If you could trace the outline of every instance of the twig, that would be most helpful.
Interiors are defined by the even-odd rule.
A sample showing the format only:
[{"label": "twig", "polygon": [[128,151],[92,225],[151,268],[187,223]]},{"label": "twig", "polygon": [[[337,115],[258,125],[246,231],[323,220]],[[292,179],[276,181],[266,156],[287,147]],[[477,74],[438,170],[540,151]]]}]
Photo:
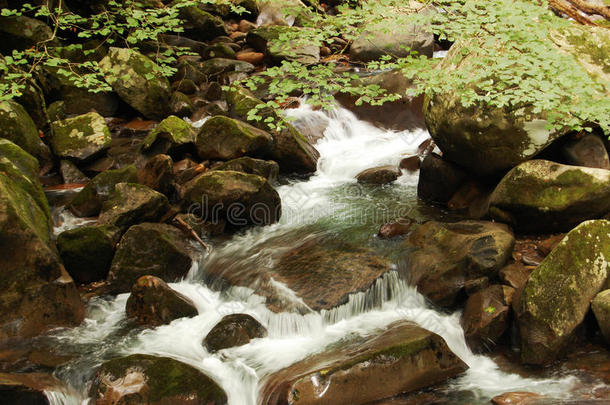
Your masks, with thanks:
[{"label": "twig", "polygon": [[211,248],[200,238],[192,227],[182,219],[177,217],[173,219],[183,228],[183,230],[190,234],[190,235],[209,252],[211,251]]}]

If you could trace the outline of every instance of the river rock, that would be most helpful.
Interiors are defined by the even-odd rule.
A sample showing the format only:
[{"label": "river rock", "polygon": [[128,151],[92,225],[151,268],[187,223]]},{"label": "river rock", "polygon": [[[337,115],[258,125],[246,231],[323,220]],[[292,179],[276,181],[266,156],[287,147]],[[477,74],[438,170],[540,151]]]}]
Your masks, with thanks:
[{"label": "river rock", "polygon": [[603,140],[598,135],[592,134],[588,134],[569,142],[562,147],[563,154],[566,159],[568,164],[610,170],[610,159]]},{"label": "river rock", "polygon": [[388,29],[388,20],[382,23],[366,25],[362,34],[359,38],[355,39],[350,48],[350,59],[355,61],[368,62],[379,60],[382,56],[389,55],[395,58],[400,58],[408,56],[413,52],[417,52],[417,54],[432,57],[434,49],[434,38],[433,34],[418,26],[398,25]]},{"label": "river rock", "polygon": [[3,404],[36,405],[47,405],[50,403],[44,391],[59,391],[63,387],[61,382],[50,374],[40,373],[0,373],[0,397]]},{"label": "river rock", "polygon": [[[547,111],[535,112],[525,106],[516,108],[512,105],[497,107],[482,101],[466,107],[462,105],[459,93],[453,89],[426,98],[424,111],[427,128],[446,158],[479,175],[492,175],[501,173],[527,160],[531,159],[556,139],[564,135],[569,129],[568,127],[555,130],[547,130]],[[610,80],[610,71],[604,68],[603,61],[609,56],[610,33],[600,27],[590,29],[574,25],[558,34],[548,44],[575,60],[574,69],[579,69],[582,74],[591,76],[591,82],[583,82],[582,86],[594,87],[598,80]],[[504,51],[494,42],[482,38],[478,40],[464,40],[456,42],[437,68],[450,74],[458,73],[469,76],[469,69],[481,69],[473,65],[473,61],[490,54],[500,54]],[[600,90],[599,100],[608,96]],[[566,100],[577,96],[573,94],[565,94]],[[479,91],[476,82],[471,90]],[[516,82],[523,79],[515,77]]]},{"label": "river rock", "polygon": [[[23,50],[31,48],[44,41],[49,41],[53,38],[53,33],[49,26],[39,20],[22,15],[18,16],[4,16],[0,17],[0,33],[2,34],[3,40],[0,46],[0,52],[11,56],[13,50]],[[54,40],[48,45],[56,45],[58,40]]]},{"label": "river rock", "polygon": [[102,208],[103,202],[107,200],[111,196],[114,191],[115,185],[119,183],[133,183],[137,182],[137,169],[131,165],[121,169],[109,170],[103,172],[94,177],[79,193],[74,196],[69,206],[70,210],[77,216],[82,217],[95,216],[99,214]]},{"label": "river rock", "polygon": [[149,119],[162,119],[169,115],[170,87],[168,80],[160,73],[161,69],[156,66],[152,60],[132,49],[111,47],[106,57],[99,62],[99,67],[105,75],[105,79],[118,95],[133,108]]},{"label": "river rock", "polygon": [[65,231],[57,237],[57,246],[63,262],[68,272],[77,283],[82,284],[87,284],[105,279],[108,274],[120,235],[120,230],[114,226],[102,225],[91,225]]},{"label": "river rock", "polygon": [[512,169],[501,181],[491,195],[489,209],[489,215],[493,218],[510,224],[520,231],[524,232],[567,231],[585,220],[601,217],[610,211],[610,170],[563,165],[545,160],[531,160]]},{"label": "river rock", "polygon": [[218,36],[228,35],[222,19],[203,10],[196,6],[189,6],[180,8],[180,18],[185,21],[184,29],[187,37],[199,41],[211,40]]},{"label": "river rock", "polygon": [[506,225],[492,222],[467,220],[454,223],[444,223],[433,221],[426,222],[410,233],[404,243],[406,264],[403,275],[412,284],[417,286],[419,291],[438,306],[451,307],[457,304],[467,282],[485,277],[490,278],[497,277],[497,273],[510,257],[515,241],[513,234]]},{"label": "river rock", "polygon": [[[304,34],[302,33],[307,28],[301,28],[285,26],[262,26],[249,32],[246,39],[247,43],[256,49],[264,53],[270,58],[276,62],[287,61],[294,61],[305,65],[318,63],[320,60],[320,49],[316,44],[302,39]],[[279,38],[290,38],[287,41]]]},{"label": "river rock", "polygon": [[227,348],[244,345],[250,342],[251,339],[267,337],[267,330],[255,319],[251,316],[246,314],[231,314],[223,317],[221,321],[214,326],[203,341],[203,346],[211,353]]},{"label": "river rock", "polygon": [[300,26],[305,21],[310,19],[311,12],[303,2],[299,0],[285,0],[281,2],[270,0],[256,0],[256,4],[258,11],[258,15],[256,23],[257,26],[291,26],[295,25]]},{"label": "river rock", "polygon": [[[251,122],[256,127],[272,134],[273,138],[273,146],[270,157],[279,164],[281,172],[286,173],[293,173],[306,174],[315,172],[317,168],[317,161],[319,157],[319,153],[299,131],[289,123],[283,123],[284,127],[279,133],[267,124],[263,120],[270,117],[276,120],[280,120],[280,115],[270,107],[266,107],[258,112],[264,119],[260,121]],[[246,89],[241,88],[227,93],[227,101],[229,105],[231,115],[240,119],[246,120],[248,116],[248,112],[264,102],[257,99]]]},{"label": "river rock", "polygon": [[199,176],[184,185],[184,207],[191,212],[198,212],[202,214],[204,219],[210,221],[226,220],[229,225],[236,226],[245,226],[250,224],[259,225],[266,225],[277,222],[281,215],[281,201],[277,192],[266,179],[260,176],[233,171],[209,171]]},{"label": "river rock", "polygon": [[109,290],[113,293],[129,292],[134,283],[142,276],[147,275],[155,276],[172,282],[180,279],[188,273],[192,263],[189,241],[183,233],[175,227],[165,224],[144,223],[130,227],[120,241],[117,251],[113,259],[108,278]]},{"label": "river rock", "polygon": [[175,189],[173,171],[173,161],[171,157],[163,154],[159,154],[154,156],[145,163],[144,167],[138,170],[138,182],[169,197],[171,197]]},{"label": "river rock", "polygon": [[513,263],[504,267],[500,270],[498,274],[500,279],[504,284],[513,288],[517,290],[520,290],[524,287],[528,280],[532,271],[524,266],[520,263]]},{"label": "river rock", "polygon": [[61,158],[72,159],[76,161],[84,161],[92,158],[98,155],[106,149],[110,147],[111,141],[111,137],[110,132],[103,117],[96,112],[86,114],[60,121],[56,121],[51,124],[53,132],[50,142],[55,155]]},{"label": "river rock", "polygon": [[591,307],[595,316],[596,320],[607,343],[610,344],[610,289],[608,289],[603,291],[596,295],[592,302]]},{"label": "river rock", "polygon": [[429,202],[440,203],[444,204],[448,203],[459,188],[467,180],[467,174],[460,168],[456,165],[447,161],[435,153],[431,153],[425,157],[421,165],[418,183],[418,197]]},{"label": "river rock", "polygon": [[41,142],[36,125],[25,109],[19,104],[13,101],[9,100],[0,102],[0,138],[5,138],[16,144],[28,153],[34,156],[40,156],[41,150]]},{"label": "river rock", "polygon": [[266,132],[250,125],[237,120],[222,116],[215,116],[206,121],[200,129],[198,134],[196,143],[199,156],[203,159],[214,159],[229,160],[238,158],[247,155],[253,157],[261,157],[269,154],[274,139]]},{"label": "river rock", "polygon": [[509,327],[509,316],[511,309],[513,295],[515,291],[513,287],[498,285],[493,285],[471,295],[468,299],[461,319],[461,323],[464,330],[465,336],[470,348],[474,350],[491,349],[498,341]]},{"label": "river rock", "polygon": [[532,405],[539,404],[544,403],[543,397],[541,394],[530,392],[524,392],[509,392],[493,397],[491,401],[494,405]]},{"label": "river rock", "polygon": [[224,43],[215,43],[208,46],[204,49],[202,54],[202,58],[207,59],[219,58],[230,59],[236,59],[236,52],[228,44]]},{"label": "river rock", "polygon": [[379,238],[392,238],[404,235],[411,231],[414,227],[415,221],[409,218],[401,218],[387,223],[381,226],[377,234]]},{"label": "river rock", "polygon": [[357,179],[359,183],[381,185],[390,183],[395,181],[402,173],[396,166],[386,165],[367,169],[363,171],[356,175],[356,179]]},{"label": "river rock", "polygon": [[220,75],[233,72],[244,73],[252,73],[256,68],[251,64],[247,62],[239,60],[220,58],[213,58],[202,63],[199,71],[210,79]]},{"label": "river rock", "polygon": [[262,383],[258,403],[272,405],[291,403],[315,404],[352,405],[365,404],[402,393],[414,391],[442,382],[463,372],[468,367],[450,351],[445,342],[440,336],[404,321],[400,321],[390,325],[382,331],[365,338],[354,338],[298,362],[265,378]]},{"label": "river rock", "polygon": [[61,264],[59,256],[51,237],[52,231],[51,217],[47,201],[38,178],[38,164],[36,159],[8,140],[0,139],[0,226],[2,230],[0,241],[0,340],[9,338],[34,336],[54,327],[79,325],[84,316],[84,307],[74,283]]},{"label": "river rock", "polygon": [[604,220],[585,221],[568,233],[560,243],[542,262],[532,273],[522,293],[517,313],[521,337],[521,359],[524,364],[545,364],[553,361],[570,341],[576,327],[582,323],[589,309],[590,303],[606,282],[609,266],[607,260],[610,255],[610,221]]},{"label": "river rock", "polygon": [[188,117],[192,116],[195,110],[195,107],[189,96],[178,91],[174,91],[170,100],[170,109],[171,113],[177,116]]},{"label": "river rock", "polygon": [[80,170],[75,164],[70,161],[66,160],[61,160],[60,163],[59,171],[62,177],[64,184],[84,184],[88,183],[90,179],[85,175]]},{"label": "river rock", "polygon": [[117,183],[111,197],[103,203],[102,209],[99,218],[99,223],[113,225],[117,227],[125,229],[138,223],[158,221],[169,210],[170,206],[169,202],[166,196],[144,185],[131,183]]},{"label": "river rock", "polygon": [[191,300],[178,292],[170,288],[162,279],[152,276],[141,276],[134,284],[126,304],[126,309],[127,317],[133,319],[140,325],[150,328],[171,323],[174,320],[185,317],[194,317],[198,315],[198,311]]},{"label": "river rock", "polygon": [[174,155],[178,152],[194,149],[194,144],[196,140],[197,134],[196,130],[189,124],[183,120],[175,116],[170,116],[165,119],[154,129],[149,133],[143,141],[141,147],[143,151],[153,154],[158,154],[158,153]]},{"label": "river rock", "polygon": [[111,404],[120,404],[145,403],[151,405],[177,404],[227,405],[227,396],[220,386],[202,372],[190,366],[172,359],[140,354],[136,354],[108,361],[101,366],[95,376],[88,395],[97,403]]},{"label": "river rock", "polygon": [[267,160],[256,159],[248,157],[242,157],[237,159],[231,160],[213,168],[213,170],[228,171],[236,171],[250,174],[254,174],[265,178],[272,183],[276,181],[279,173],[279,166],[276,162]]}]

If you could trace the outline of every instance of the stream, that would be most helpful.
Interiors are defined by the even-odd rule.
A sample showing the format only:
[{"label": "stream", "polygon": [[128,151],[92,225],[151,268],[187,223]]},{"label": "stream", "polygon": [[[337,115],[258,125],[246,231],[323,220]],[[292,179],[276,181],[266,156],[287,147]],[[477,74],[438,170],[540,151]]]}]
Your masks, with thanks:
[{"label": "stream", "polygon": [[[316,174],[307,179],[283,179],[277,188],[282,200],[282,217],[278,224],[249,230],[223,241],[212,241],[213,249],[210,254],[202,254],[185,279],[170,286],[191,299],[199,311],[198,317],[178,319],[169,325],[144,330],[127,328],[124,309],[128,294],[94,298],[89,302],[87,318],[80,327],[56,331],[52,337],[56,347],[74,356],[73,360],[58,369],[55,375],[71,388],[66,392],[46,392],[51,404],[87,404],[89,384],[98,366],[105,361],[118,356],[140,353],[170,357],[196,367],[214,379],[226,391],[230,405],[256,405],[259,382],[266,376],[350,336],[373,334],[396,320],[409,320],[443,337],[452,351],[470,367],[463,375],[436,388],[452,404],[487,404],[493,396],[510,391],[531,391],[566,400],[579,398],[596,387],[583,384],[577,375],[559,374],[537,378],[527,378],[503,371],[490,357],[472,354],[466,344],[460,322],[460,313],[439,312],[393,271],[388,272],[367,291],[351,295],[347,303],[331,310],[274,313],[265,306],[265,299],[248,287],[220,288],[206,279],[206,267],[213,265],[233,271],[252,265],[271,266],[278,249],[289,249],[309,238],[324,236],[372,248],[390,258],[397,249],[397,241],[382,241],[374,237],[379,225],[391,219],[406,215],[428,219],[433,209],[417,203],[417,174],[404,173],[393,185],[381,187],[359,186],[354,178],[361,170],[380,165],[397,165],[405,155],[417,153],[417,146],[429,136],[424,129],[400,132],[383,130],[358,119],[349,111],[341,108],[329,113],[314,111],[307,105],[288,111],[299,128],[324,124],[327,128],[315,146],[321,154]],[[267,327],[268,337],[252,340],[249,344],[209,354],[202,345],[202,339],[224,315],[246,312]],[[283,284],[276,281],[273,288],[287,300],[304,305],[296,294]],[[435,211],[436,217],[446,215]]]}]

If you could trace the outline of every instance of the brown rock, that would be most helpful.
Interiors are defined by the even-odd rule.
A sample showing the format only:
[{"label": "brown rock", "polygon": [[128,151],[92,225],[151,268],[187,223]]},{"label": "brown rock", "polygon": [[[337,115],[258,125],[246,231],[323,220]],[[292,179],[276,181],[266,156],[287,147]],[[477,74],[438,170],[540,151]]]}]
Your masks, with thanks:
[{"label": "brown rock", "polygon": [[250,342],[251,339],[267,337],[267,331],[258,321],[251,316],[246,314],[233,314],[223,317],[221,321],[213,327],[204,340],[203,345],[208,351],[212,353],[226,348],[244,345]]},{"label": "brown rock", "polygon": [[367,169],[359,173],[356,177],[359,183],[372,184],[380,185],[390,183],[394,181],[402,174],[399,169],[394,166],[387,165],[389,166],[383,166]]},{"label": "brown rock", "polygon": [[247,33],[253,29],[254,29],[258,26],[256,24],[247,20],[243,19],[239,22],[238,30],[243,33]]},{"label": "brown rock", "polygon": [[573,140],[563,146],[563,152],[568,164],[595,168],[610,169],[610,159],[603,140],[598,135],[592,134],[588,134]]},{"label": "brown rock", "polygon": [[492,399],[492,403],[496,405],[525,405],[534,404],[538,402],[543,396],[539,394],[530,392],[509,392],[497,396]]},{"label": "brown rock", "polygon": [[62,385],[61,382],[51,375],[42,373],[35,373],[13,374],[0,373],[0,404],[37,405],[43,405],[50,404],[45,394],[45,390],[59,390]]},{"label": "brown rock", "polygon": [[143,168],[138,171],[138,182],[149,187],[154,190],[159,192],[167,196],[171,196],[174,192],[173,169],[173,162],[171,156],[161,154],[160,155],[156,155],[147,161]]},{"label": "brown rock", "polygon": [[528,268],[524,266],[520,263],[514,263],[506,266],[499,271],[499,276],[501,281],[505,284],[518,290],[522,289],[525,285],[530,275],[534,268]]},{"label": "brown rock", "polygon": [[259,52],[240,52],[238,53],[237,54],[237,59],[243,61],[250,63],[254,65],[258,65],[262,63],[264,59],[264,54]]},{"label": "brown rock", "polygon": [[418,186],[418,197],[426,201],[445,204],[449,201],[466,179],[466,173],[454,164],[445,160],[434,152],[425,157],[421,165]]},{"label": "brown rock", "polygon": [[416,156],[410,156],[405,158],[400,161],[399,166],[400,169],[408,170],[410,172],[414,172],[420,169],[421,163],[419,156],[415,155]]},{"label": "brown rock", "polygon": [[411,230],[413,226],[415,221],[409,218],[402,218],[397,220],[387,223],[381,226],[378,233],[378,238],[391,238],[407,234]]}]

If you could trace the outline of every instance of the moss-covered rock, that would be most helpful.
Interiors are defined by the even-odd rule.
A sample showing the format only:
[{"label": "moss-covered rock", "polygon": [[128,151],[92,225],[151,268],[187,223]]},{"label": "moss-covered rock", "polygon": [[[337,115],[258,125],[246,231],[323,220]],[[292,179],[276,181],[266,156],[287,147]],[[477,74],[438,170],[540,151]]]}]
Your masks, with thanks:
[{"label": "moss-covered rock", "polygon": [[243,122],[223,116],[215,116],[205,122],[198,132],[196,144],[199,155],[202,159],[215,159],[228,160],[238,158],[246,155],[254,157],[262,157],[270,153],[273,139],[268,133]]},{"label": "moss-covered rock", "polygon": [[250,342],[251,339],[267,337],[267,330],[255,319],[251,316],[246,314],[233,314],[223,317],[221,321],[213,327],[206,337],[203,342],[203,346],[211,353],[227,348],[244,345]]},{"label": "moss-covered rock", "polygon": [[189,124],[183,120],[175,116],[170,116],[162,121],[158,126],[149,133],[143,141],[141,146],[143,151],[156,154],[161,153],[165,154],[175,152],[181,149],[188,149],[194,146],[196,140],[197,134],[196,130]]},{"label": "moss-covered rock", "polygon": [[598,324],[604,337],[606,342],[610,345],[610,289],[608,289],[603,291],[596,295],[591,304],[592,309]]},{"label": "moss-covered rock", "polygon": [[73,198],[69,206],[70,210],[76,215],[82,217],[95,216],[99,214],[102,208],[103,202],[109,198],[114,191],[115,185],[119,183],[137,183],[137,169],[131,165],[120,169],[108,170],[97,175],[77,194]]},{"label": "moss-covered rock", "polygon": [[463,293],[467,282],[485,277],[494,279],[498,272],[510,257],[515,241],[513,234],[506,225],[492,222],[467,220],[454,223],[444,223],[433,221],[426,222],[410,233],[404,243],[407,266],[402,270],[405,278],[418,287],[420,292],[436,304],[447,307],[455,307]]},{"label": "moss-covered rock", "polygon": [[154,405],[187,403],[206,405],[227,405],[227,394],[211,379],[203,373],[192,367],[172,359],[147,355],[137,354],[108,361],[101,366],[95,376],[88,395],[99,403],[143,403]]},{"label": "moss-covered rock", "polygon": [[40,42],[50,40],[53,35],[52,30],[43,22],[39,20],[25,16],[2,16],[0,19],[0,32],[4,40],[0,44],[0,52],[8,54],[12,54],[12,50],[24,50],[32,47]]},{"label": "moss-covered rock", "polygon": [[178,292],[170,288],[162,279],[152,276],[141,276],[134,284],[126,304],[126,312],[128,317],[136,321],[139,325],[147,327],[154,327],[171,323],[173,320],[185,317],[194,317],[198,315],[198,312],[192,301]]},{"label": "moss-covered rock", "polygon": [[237,171],[249,174],[254,174],[266,178],[269,182],[273,182],[277,179],[279,172],[279,166],[276,162],[267,160],[256,159],[248,157],[243,157],[231,160],[213,168],[213,170],[228,171]]},{"label": "moss-covered rock", "polygon": [[4,138],[13,142],[30,154],[34,156],[39,156],[41,146],[41,142],[36,125],[25,109],[19,104],[13,101],[4,101],[0,103],[0,138]]},{"label": "moss-covered rock", "polygon": [[[272,0],[254,0],[258,12],[257,25],[262,26],[303,26],[306,22],[311,21],[312,13],[310,9],[300,0],[284,0],[280,2]],[[246,0],[246,2],[252,2],[252,0]]]},{"label": "moss-covered rock", "polygon": [[[297,173],[304,174],[316,172],[317,167],[317,161],[319,157],[319,153],[304,136],[300,133],[289,123],[283,123],[284,127],[279,133],[263,121],[270,117],[277,121],[281,118],[273,108],[266,107],[258,113],[265,119],[251,123],[260,129],[270,132],[274,139],[272,151],[270,157],[280,165],[280,170],[285,173]],[[257,99],[246,89],[241,88],[227,93],[227,101],[229,105],[231,115],[242,120],[246,120],[250,110],[263,103],[262,101]]]},{"label": "moss-covered rock", "polygon": [[266,179],[260,176],[233,171],[209,171],[188,182],[184,187],[183,205],[191,212],[198,211],[204,215],[204,220],[211,221],[226,220],[229,225],[236,226],[245,226],[250,224],[259,225],[266,225],[277,222],[281,215],[281,201],[277,192]]},{"label": "moss-covered rock", "polygon": [[204,49],[202,57],[206,59],[220,58],[229,59],[236,59],[236,54],[232,47],[231,47],[226,43],[219,42],[221,43],[215,43],[208,46]]},{"label": "moss-covered rock", "polygon": [[60,121],[56,121],[51,124],[53,132],[50,142],[54,152],[58,157],[76,160],[77,161],[85,161],[98,155],[109,147],[112,141],[110,132],[103,117],[97,113],[92,112],[86,114]]},{"label": "moss-covered rock", "polygon": [[[405,321],[401,321],[390,325],[385,329],[365,338],[356,338],[327,349],[266,377],[259,392],[258,404],[276,405],[290,403],[348,405],[359,405],[417,390],[442,382],[463,372],[467,367],[457,356],[450,351],[445,342],[440,336]],[[324,395],[319,395],[321,386],[324,390]]]},{"label": "moss-covered rock", "polygon": [[102,280],[106,278],[108,274],[120,235],[120,230],[114,226],[102,225],[92,225],[65,231],[60,234],[57,239],[57,246],[63,262],[68,272],[77,283],[84,284]]},{"label": "moss-covered rock", "polygon": [[603,287],[606,281],[609,269],[608,258],[610,258],[610,221],[602,220],[585,221],[568,233],[560,243],[541,263],[531,275],[522,293],[518,309],[518,319],[521,336],[521,361],[530,364],[544,364],[553,361],[570,341],[576,327],[582,323],[593,299]]},{"label": "moss-covered rock", "polygon": [[[273,60],[277,62],[285,61],[295,61],[304,64],[314,64],[320,62],[320,50],[317,45],[308,40],[306,36],[300,37],[302,30],[307,30],[306,28],[302,28],[286,26],[262,26],[249,32],[246,39],[248,43],[256,49],[264,53]],[[289,38],[295,38],[288,41],[279,40],[286,36]]]},{"label": "moss-covered rock", "polygon": [[501,181],[491,195],[489,209],[489,215],[497,220],[508,223],[517,229],[524,232],[567,231],[584,220],[598,218],[610,211],[610,170],[564,165],[544,160],[532,160],[521,164],[510,171]]},{"label": "moss-covered rock", "polygon": [[177,116],[188,117],[192,116],[195,110],[195,106],[189,97],[181,92],[175,91],[172,95],[170,102],[170,109],[171,113]]},{"label": "moss-covered rock", "polygon": [[190,6],[180,8],[180,18],[185,21],[184,29],[187,37],[199,41],[211,40],[218,36],[228,35],[222,19],[207,12],[195,6]]},{"label": "moss-covered rock", "polygon": [[192,261],[190,254],[189,241],[183,233],[175,227],[165,224],[144,223],[132,226],[122,237],[112,263],[108,278],[109,290],[114,293],[129,292],[134,283],[142,276],[147,275],[155,276],[173,282],[185,276],[191,267]]},{"label": "moss-covered rock", "polygon": [[169,210],[170,206],[169,202],[166,196],[144,185],[131,183],[119,183],[115,185],[114,191],[110,197],[103,203],[99,218],[99,224],[113,225],[120,228],[125,229],[133,225],[144,222],[154,222],[160,219]]},{"label": "moss-covered rock", "polygon": [[[568,128],[551,131],[547,129],[546,112],[534,113],[526,104],[518,108],[513,106],[495,107],[482,101],[465,108],[460,101],[460,97],[454,90],[425,99],[424,111],[427,127],[444,157],[470,170],[474,173],[484,175],[501,173],[535,156],[553,141],[566,133]],[[583,83],[583,86],[595,86],[594,80],[610,80],[610,71],[605,67],[610,56],[610,31],[600,27],[581,27],[573,24],[564,34],[556,33],[547,44],[568,55],[572,55],[583,71],[592,77],[591,83]],[[480,57],[492,53],[502,55],[502,50],[494,43],[482,38],[479,42],[471,43],[456,42],[437,69],[447,71],[458,71],[470,68],[473,61]],[[566,99],[578,96],[566,94]],[[600,92],[600,99],[608,95]],[[466,45],[469,52],[462,54]],[[517,81],[522,79],[516,76]]]},{"label": "moss-covered rock", "polygon": [[104,73],[107,82],[124,101],[148,118],[153,119],[162,119],[169,115],[169,103],[171,96],[170,86],[167,78],[163,76],[159,67],[150,59],[134,50],[123,48],[116,48],[112,47],[105,58],[99,64],[100,68]]},{"label": "moss-covered rock", "polygon": [[250,73],[254,71],[255,67],[250,63],[238,60],[217,57],[203,62],[200,67],[200,72],[209,78],[209,79],[223,74],[233,72]]}]

